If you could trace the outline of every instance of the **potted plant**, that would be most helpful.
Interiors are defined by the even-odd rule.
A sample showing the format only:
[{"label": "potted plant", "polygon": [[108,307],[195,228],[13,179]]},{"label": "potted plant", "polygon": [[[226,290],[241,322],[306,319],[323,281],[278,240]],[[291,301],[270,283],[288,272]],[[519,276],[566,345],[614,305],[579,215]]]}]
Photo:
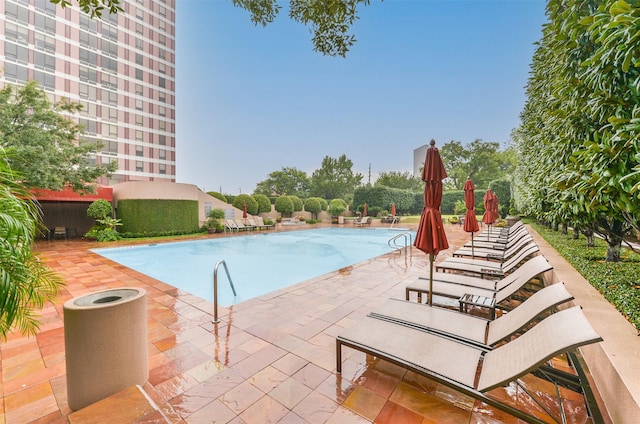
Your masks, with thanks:
[{"label": "potted plant", "polygon": [[224,226],[220,220],[224,218],[225,216],[224,210],[217,208],[209,211],[208,218],[204,225],[204,227],[210,234],[218,232],[222,232],[224,230]]}]

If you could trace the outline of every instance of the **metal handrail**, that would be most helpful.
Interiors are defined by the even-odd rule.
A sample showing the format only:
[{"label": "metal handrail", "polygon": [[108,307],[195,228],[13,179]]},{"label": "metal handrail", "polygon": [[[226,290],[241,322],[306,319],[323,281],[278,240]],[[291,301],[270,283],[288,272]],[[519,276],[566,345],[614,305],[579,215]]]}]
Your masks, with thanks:
[{"label": "metal handrail", "polygon": [[220,322],[218,315],[218,304],[217,275],[218,269],[221,264],[223,265],[229,281],[231,288],[235,297],[237,294],[233,283],[227,266],[225,261],[223,260],[217,262],[214,268],[213,278],[214,310],[214,318],[212,323],[216,324]]},{"label": "metal handrail", "polygon": [[[388,242],[389,247],[393,248],[397,248],[398,250],[405,249],[405,261],[407,256],[407,249],[411,253],[413,242],[413,235],[409,232],[403,232],[391,238]],[[402,237],[404,240],[404,245],[398,243],[398,239]]]}]

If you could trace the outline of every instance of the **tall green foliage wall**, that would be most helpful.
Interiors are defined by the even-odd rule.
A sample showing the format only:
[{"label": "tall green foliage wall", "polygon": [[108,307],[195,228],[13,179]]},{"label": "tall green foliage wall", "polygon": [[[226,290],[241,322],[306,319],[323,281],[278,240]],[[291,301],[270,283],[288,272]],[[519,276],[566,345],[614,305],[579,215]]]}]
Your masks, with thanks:
[{"label": "tall green foliage wall", "polygon": [[167,232],[178,233],[182,232],[189,233],[197,231],[199,227],[198,206],[198,202],[191,200],[134,199],[118,200],[117,217],[122,220],[123,226],[118,229],[120,232],[139,233],[163,233]]},{"label": "tall green foliage wall", "polygon": [[422,212],[423,200],[421,200],[423,193],[417,193],[410,190],[392,188],[381,186],[376,187],[363,187],[357,188],[354,192],[354,197],[353,204],[355,209],[366,202],[369,207],[378,207],[388,212],[391,210],[391,204],[395,202],[397,214],[413,214]]}]

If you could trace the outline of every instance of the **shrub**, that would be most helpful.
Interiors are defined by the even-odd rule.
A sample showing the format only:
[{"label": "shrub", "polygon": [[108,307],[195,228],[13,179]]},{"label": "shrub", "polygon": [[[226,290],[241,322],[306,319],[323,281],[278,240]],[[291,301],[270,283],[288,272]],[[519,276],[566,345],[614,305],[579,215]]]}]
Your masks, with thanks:
[{"label": "shrub", "polygon": [[303,203],[301,199],[297,196],[293,195],[289,195],[291,196],[287,196],[291,199],[293,206],[293,211],[302,211],[303,209]]},{"label": "shrub", "polygon": [[104,199],[100,199],[91,203],[87,210],[87,216],[91,218],[98,219],[103,219],[113,215],[113,208],[111,203]]},{"label": "shrub", "polygon": [[267,196],[262,194],[257,194],[252,196],[255,201],[256,201],[258,205],[258,209],[257,213],[267,213],[271,212],[271,202]]},{"label": "shrub", "polygon": [[342,199],[336,198],[337,199],[332,199],[329,203],[328,209],[327,210],[330,215],[334,216],[338,216],[342,214],[347,208],[347,206],[346,202]]},{"label": "shrub", "polygon": [[226,203],[228,203],[227,197],[221,193],[212,191],[208,192],[207,193],[207,194],[222,201]]},{"label": "shrub", "polygon": [[282,214],[291,214],[294,210],[293,202],[289,196],[284,195],[277,198],[274,205],[276,211]]},{"label": "shrub", "polygon": [[456,200],[455,204],[454,205],[454,214],[459,215],[464,215],[466,211],[466,206],[463,200]]},{"label": "shrub", "polygon": [[255,216],[258,212],[258,202],[251,196],[247,194],[240,194],[234,198],[232,205],[238,209],[243,210],[244,204],[246,201],[247,213]]},{"label": "shrub", "polygon": [[322,208],[322,204],[320,201],[321,199],[317,197],[311,197],[305,200],[304,207],[305,211],[312,213],[312,214],[315,218],[319,212],[321,212]]}]

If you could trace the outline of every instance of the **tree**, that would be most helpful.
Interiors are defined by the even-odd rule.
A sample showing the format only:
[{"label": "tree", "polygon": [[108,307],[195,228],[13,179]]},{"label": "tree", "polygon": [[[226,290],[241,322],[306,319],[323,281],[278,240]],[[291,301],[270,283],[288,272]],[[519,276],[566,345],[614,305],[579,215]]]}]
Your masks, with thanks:
[{"label": "tree", "polygon": [[[84,13],[89,14],[91,18],[101,18],[102,14],[105,9],[112,14],[125,11],[119,4],[120,0],[76,0],[79,7]],[[69,0],[49,0],[51,3],[60,5],[63,9],[72,4]]]},{"label": "tree", "polygon": [[104,199],[100,199],[91,203],[87,210],[87,216],[91,218],[98,219],[103,219],[112,216],[113,212],[113,208],[111,203]]},{"label": "tree", "polygon": [[16,327],[22,334],[34,335],[40,326],[36,311],[42,308],[46,302],[54,300],[64,282],[42,263],[39,258],[33,251],[32,246],[40,225],[40,212],[26,188],[15,182],[19,178],[7,165],[7,152],[0,147],[0,320],[0,339],[4,340],[11,329]]},{"label": "tree", "polygon": [[294,206],[290,196],[282,195],[275,200],[274,206],[275,210],[283,215],[286,214],[291,214],[294,210]]},{"label": "tree", "polygon": [[352,194],[357,186],[360,185],[363,177],[360,173],[353,173],[352,169],[353,163],[343,154],[337,159],[327,156],[323,159],[321,167],[312,173],[310,186],[312,195],[318,197],[322,197],[326,199],[331,199],[344,197]]},{"label": "tree", "polygon": [[[289,17],[298,23],[311,26],[313,37],[314,50],[330,56],[340,56],[344,57],[356,40],[354,35],[349,33],[350,28],[358,18],[358,6],[368,6],[371,0],[289,0]],[[277,0],[233,0],[233,4],[245,9],[251,13],[251,21],[256,25],[266,26],[275,19],[281,8]]]},{"label": "tree", "polygon": [[633,173],[640,161],[639,130],[636,111],[640,108],[637,82],[640,78],[640,69],[631,65],[633,57],[638,57],[638,45],[633,37],[640,29],[640,10],[623,1],[572,0],[568,1],[551,0],[548,6],[549,24],[544,27],[542,39],[534,55],[531,75],[527,88],[527,99],[516,136],[520,158],[514,186],[517,204],[536,216],[549,222],[569,223],[598,233],[608,242],[607,261],[620,261],[620,248],[623,237],[630,229],[639,227],[640,203],[634,199],[633,187],[640,182],[640,175]]},{"label": "tree", "polygon": [[309,186],[309,178],[306,173],[295,168],[289,167],[283,167],[281,171],[275,171],[269,174],[267,179],[257,184],[254,194],[263,194],[267,196],[294,195],[304,198],[308,196]]},{"label": "tree", "polygon": [[293,211],[302,211],[303,209],[303,203],[301,199],[297,196],[291,195],[287,197],[289,197],[292,203],[293,207]]},{"label": "tree", "polygon": [[342,214],[347,208],[347,206],[346,202],[342,199],[338,198],[333,198],[329,203],[327,211],[331,216],[338,216]]},{"label": "tree", "polygon": [[317,219],[318,213],[322,212],[322,206],[321,199],[316,197],[309,197],[304,203],[304,210],[312,214],[313,219]]},{"label": "tree", "polygon": [[374,187],[381,186],[392,188],[403,189],[415,191],[423,191],[424,183],[418,178],[414,177],[411,172],[406,172],[390,171],[388,172],[380,172],[378,179],[374,182]]},{"label": "tree", "polygon": [[485,142],[480,139],[477,139],[465,146],[457,141],[452,141],[443,145],[440,149],[441,156],[447,170],[448,177],[444,182],[446,189],[462,190],[467,177],[471,178],[477,187],[487,187],[492,180],[503,177],[513,170],[516,157],[511,146],[503,152],[499,151],[500,145],[496,142]]},{"label": "tree", "polygon": [[0,145],[12,154],[6,159],[10,167],[21,174],[22,182],[24,186],[59,190],[69,185],[76,191],[91,190],[99,177],[109,175],[117,168],[115,162],[108,165],[92,164],[91,158],[101,146],[95,144],[78,142],[82,127],[63,116],[63,113],[74,113],[81,109],[79,104],[63,101],[53,105],[36,81],[28,81],[24,86],[16,87],[9,85],[0,90]]},{"label": "tree", "polygon": [[260,194],[255,194],[251,197],[256,201],[258,205],[258,209],[257,213],[267,213],[271,212],[271,203],[269,199],[266,195]]}]

